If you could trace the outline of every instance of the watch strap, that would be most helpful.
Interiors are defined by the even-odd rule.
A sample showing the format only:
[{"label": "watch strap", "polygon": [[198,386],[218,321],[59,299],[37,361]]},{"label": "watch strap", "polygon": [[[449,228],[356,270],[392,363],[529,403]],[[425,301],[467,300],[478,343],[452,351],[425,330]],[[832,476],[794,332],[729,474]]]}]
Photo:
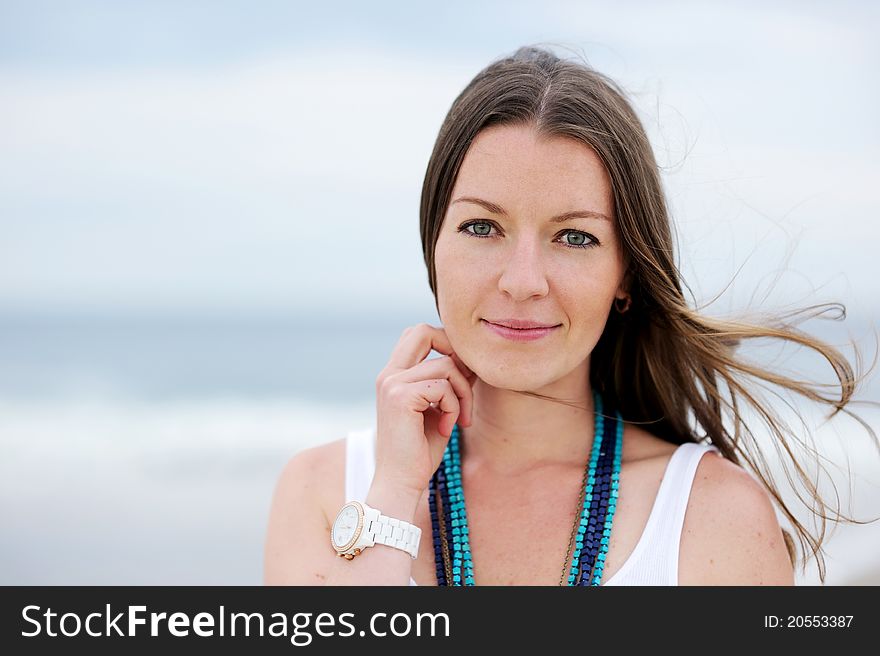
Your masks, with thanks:
[{"label": "watch strap", "polygon": [[413,559],[417,558],[421,533],[421,529],[408,522],[385,516],[379,513],[378,518],[369,521],[367,529],[373,537],[375,543],[382,544],[406,551]]}]

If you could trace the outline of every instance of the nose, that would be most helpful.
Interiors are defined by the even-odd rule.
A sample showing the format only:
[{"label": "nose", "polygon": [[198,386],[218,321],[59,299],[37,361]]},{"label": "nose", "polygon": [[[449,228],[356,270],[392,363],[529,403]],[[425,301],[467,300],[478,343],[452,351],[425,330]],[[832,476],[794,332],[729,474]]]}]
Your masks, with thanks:
[{"label": "nose", "polygon": [[503,264],[503,269],[499,281],[499,289],[508,294],[514,301],[521,301],[534,296],[545,296],[549,289],[542,253],[538,237],[519,239],[509,256]]}]

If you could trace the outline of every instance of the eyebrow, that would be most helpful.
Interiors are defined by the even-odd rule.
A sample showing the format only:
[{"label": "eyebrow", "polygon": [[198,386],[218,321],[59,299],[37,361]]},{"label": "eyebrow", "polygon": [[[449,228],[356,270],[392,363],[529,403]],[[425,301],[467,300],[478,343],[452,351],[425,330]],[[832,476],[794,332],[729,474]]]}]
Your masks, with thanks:
[{"label": "eyebrow", "polygon": [[[608,216],[600,212],[591,210],[573,210],[575,211],[566,212],[551,218],[551,222],[558,223],[577,218],[588,218],[611,220]],[[488,211],[497,214],[505,216],[509,216],[507,212],[500,206],[489,201],[475,197],[468,196],[464,196],[454,199],[451,204],[462,202],[467,202],[476,204],[481,206]]]}]

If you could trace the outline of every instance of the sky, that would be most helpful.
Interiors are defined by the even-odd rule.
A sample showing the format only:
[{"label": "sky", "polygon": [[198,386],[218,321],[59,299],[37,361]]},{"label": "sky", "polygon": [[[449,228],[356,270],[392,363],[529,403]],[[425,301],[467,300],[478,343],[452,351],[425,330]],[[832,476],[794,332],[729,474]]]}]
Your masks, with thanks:
[{"label": "sky", "polygon": [[732,311],[759,298],[775,304],[841,301],[859,321],[875,319],[880,277],[871,245],[880,238],[877,196],[880,93],[878,82],[880,8],[874,3],[551,2],[333,3],[333,7],[291,2],[3,2],[0,11],[0,312],[222,312],[238,314],[374,315],[415,308],[435,318],[418,232],[418,205],[425,168],[439,126],[455,95],[487,63],[526,44],[548,44],[563,56],[580,55],[627,88],[652,141],[674,216],[681,270],[701,302],[725,291],[715,308]]}]

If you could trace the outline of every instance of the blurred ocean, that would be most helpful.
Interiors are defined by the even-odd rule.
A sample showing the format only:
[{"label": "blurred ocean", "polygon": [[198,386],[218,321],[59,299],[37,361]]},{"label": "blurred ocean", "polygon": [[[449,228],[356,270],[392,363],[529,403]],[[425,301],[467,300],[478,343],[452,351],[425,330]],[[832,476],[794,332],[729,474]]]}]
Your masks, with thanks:
[{"label": "blurred ocean", "polygon": [[[423,320],[439,326],[435,316],[387,316],[363,321],[312,317],[44,315],[7,313],[0,315],[0,513],[0,585],[109,584],[249,585],[261,583],[263,541],[273,489],[284,463],[301,448],[343,437],[347,432],[375,424],[374,382],[404,328]],[[880,456],[862,429],[845,417],[812,433],[815,440],[842,469],[834,474],[843,505],[862,519],[880,516]],[[829,544],[827,584],[880,583],[880,521],[863,527],[840,526]],[[815,567],[810,567],[799,583],[816,584]],[[864,410],[876,431],[880,424],[878,412]],[[853,472],[845,472],[844,443]]]}]

